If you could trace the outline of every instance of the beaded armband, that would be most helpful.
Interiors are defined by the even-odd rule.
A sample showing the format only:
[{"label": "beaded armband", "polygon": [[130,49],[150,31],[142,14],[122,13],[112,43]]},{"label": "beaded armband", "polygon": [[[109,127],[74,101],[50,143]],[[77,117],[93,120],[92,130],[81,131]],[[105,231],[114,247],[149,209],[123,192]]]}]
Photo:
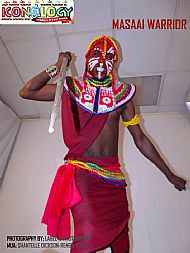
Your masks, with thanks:
[{"label": "beaded armband", "polygon": [[137,114],[129,121],[127,121],[123,122],[124,126],[127,127],[131,125],[135,125],[139,123],[140,121],[140,119],[138,115]]},{"label": "beaded armband", "polygon": [[52,78],[59,74],[59,69],[55,66],[57,65],[54,64],[50,65],[50,66],[46,68],[46,72],[47,72],[50,78]]}]

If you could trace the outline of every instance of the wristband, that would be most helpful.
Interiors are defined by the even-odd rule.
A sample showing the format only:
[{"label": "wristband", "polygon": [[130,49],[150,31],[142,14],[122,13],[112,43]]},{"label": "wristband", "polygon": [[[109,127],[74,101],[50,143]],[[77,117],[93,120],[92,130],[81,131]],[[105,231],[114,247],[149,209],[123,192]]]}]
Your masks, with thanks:
[{"label": "wristband", "polygon": [[48,73],[48,74],[51,79],[57,75],[59,74],[59,69],[55,66],[57,65],[53,64],[51,65],[44,70]]}]

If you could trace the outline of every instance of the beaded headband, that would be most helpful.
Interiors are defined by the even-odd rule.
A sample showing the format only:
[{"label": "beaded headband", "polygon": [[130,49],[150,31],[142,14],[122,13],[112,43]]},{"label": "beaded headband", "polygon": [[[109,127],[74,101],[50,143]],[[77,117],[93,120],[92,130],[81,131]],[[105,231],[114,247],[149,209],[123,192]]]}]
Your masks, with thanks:
[{"label": "beaded headband", "polygon": [[101,42],[105,43],[104,44],[104,50],[103,54],[107,54],[106,53],[107,46],[111,45],[113,47],[114,51],[114,60],[117,61],[118,61],[118,50],[117,46],[115,42],[111,37],[103,35],[102,35],[98,37],[97,37],[91,42],[90,43],[88,47],[88,49],[85,55],[85,58],[88,58],[90,53],[96,46],[98,44]]}]

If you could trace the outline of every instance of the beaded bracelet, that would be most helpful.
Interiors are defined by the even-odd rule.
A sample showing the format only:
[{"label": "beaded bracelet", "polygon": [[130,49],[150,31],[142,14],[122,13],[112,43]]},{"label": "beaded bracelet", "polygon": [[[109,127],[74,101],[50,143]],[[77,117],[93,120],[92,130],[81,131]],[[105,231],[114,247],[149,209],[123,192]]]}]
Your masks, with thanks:
[{"label": "beaded bracelet", "polygon": [[48,74],[50,78],[52,78],[59,74],[59,69],[55,66],[57,65],[53,64],[51,65],[45,69]]},{"label": "beaded bracelet", "polygon": [[140,119],[138,115],[136,114],[131,120],[123,122],[124,126],[127,127],[131,125],[135,125],[139,123],[140,121]]}]

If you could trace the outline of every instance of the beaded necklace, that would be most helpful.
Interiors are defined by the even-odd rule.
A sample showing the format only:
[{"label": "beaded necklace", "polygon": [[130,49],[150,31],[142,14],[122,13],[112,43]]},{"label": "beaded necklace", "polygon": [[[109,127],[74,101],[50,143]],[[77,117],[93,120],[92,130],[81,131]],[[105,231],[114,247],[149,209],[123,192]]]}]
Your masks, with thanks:
[{"label": "beaded necklace", "polygon": [[96,87],[103,86],[107,86],[111,84],[112,79],[112,75],[110,73],[109,75],[105,80],[101,81],[100,81],[93,79],[93,77],[87,72],[85,76],[84,74],[84,83],[86,82],[88,84]]},{"label": "beaded necklace", "polygon": [[67,77],[65,82],[64,87],[71,97],[86,110],[92,113],[98,114],[99,113],[104,113],[109,112],[116,109],[121,106],[132,98],[135,93],[135,86],[132,84],[124,84],[118,81],[116,81],[114,85],[114,89],[113,90],[112,85],[99,87],[93,86],[85,82],[81,78],[77,77],[73,78],[71,77]]}]

